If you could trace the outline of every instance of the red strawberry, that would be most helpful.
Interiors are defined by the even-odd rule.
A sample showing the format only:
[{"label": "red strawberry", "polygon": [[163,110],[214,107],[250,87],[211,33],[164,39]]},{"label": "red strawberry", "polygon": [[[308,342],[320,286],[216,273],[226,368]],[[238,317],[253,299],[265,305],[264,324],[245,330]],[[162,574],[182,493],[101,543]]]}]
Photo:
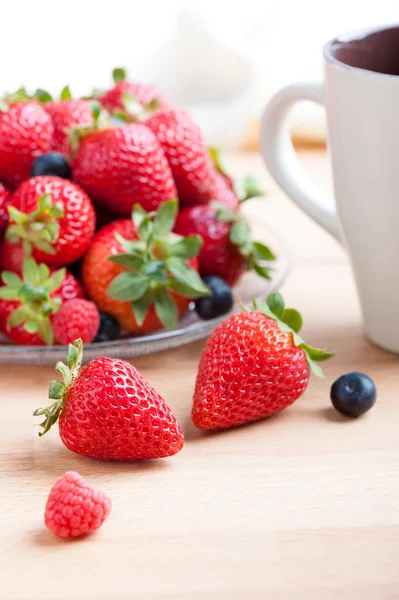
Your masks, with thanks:
[{"label": "red strawberry", "polygon": [[96,131],[83,138],[73,160],[72,166],[75,180],[91,197],[111,211],[122,216],[130,216],[134,204],[139,203],[147,211],[155,210],[165,201],[178,197],[170,168],[160,145],[153,133],[143,125],[134,123],[123,127]]},{"label": "red strawberry", "polygon": [[95,304],[87,300],[75,298],[64,303],[54,316],[52,323],[54,335],[56,342],[62,344],[67,345],[76,339],[81,338],[83,343],[90,343],[95,337],[100,325],[100,317],[99,312]]},{"label": "red strawberry", "polygon": [[31,165],[36,157],[47,152],[51,149],[53,140],[53,125],[51,119],[42,106],[35,102],[19,102],[9,105],[3,102],[0,106],[0,180],[14,190],[21,182],[29,177]]},{"label": "red strawberry", "polygon": [[72,538],[88,534],[100,527],[108,516],[111,509],[111,501],[103,491],[88,484],[77,472],[69,471],[59,478],[51,490],[45,508],[45,525],[57,536],[63,538]]},{"label": "red strawberry", "polygon": [[203,429],[217,429],[230,427],[261,419],[284,409],[301,396],[306,389],[311,368],[317,375],[322,376],[322,371],[314,361],[328,360],[332,355],[306,345],[298,334],[302,324],[301,315],[295,309],[285,309],[283,300],[280,294],[271,294],[266,303],[255,306],[256,311],[244,312],[232,316],[217,327],[206,344],[200,362],[194,395],[192,418],[195,425]]},{"label": "red strawberry", "polygon": [[96,234],[92,243],[83,260],[82,279],[89,294],[100,310],[113,316],[126,331],[138,333],[148,332],[164,326],[173,329],[179,317],[186,312],[191,299],[209,294],[208,288],[203,284],[196,271],[197,265],[195,257],[201,246],[201,239],[197,236],[191,236],[185,239],[170,233],[176,218],[177,200],[162,204],[155,217],[145,213],[139,206],[135,207],[133,214],[134,223],[129,220],[119,220],[106,226]]},{"label": "red strawberry", "polygon": [[155,112],[150,118],[146,120],[146,124],[155,134],[162,146],[171,168],[178,192],[179,198],[183,204],[194,204],[207,203],[215,198],[217,189],[216,178],[216,172],[199,128],[193,121],[189,114],[184,111],[178,111],[170,109]]},{"label": "red strawberry", "polygon": [[70,154],[71,150],[69,139],[68,132],[73,126],[79,126],[86,125],[91,126],[93,123],[93,118],[90,101],[83,99],[64,99],[66,100],[47,102],[44,106],[46,111],[52,118],[54,129],[54,133],[52,149],[66,155]]},{"label": "red strawberry", "polygon": [[265,262],[274,260],[274,256],[270,249],[258,242],[252,242],[248,224],[244,218],[235,212],[228,210],[222,203],[212,203],[208,205],[200,205],[186,208],[178,216],[174,232],[184,236],[192,234],[199,234],[203,240],[203,245],[198,258],[199,270],[202,277],[213,275],[219,276],[232,286],[238,281],[246,269],[254,269],[261,277],[269,278],[269,269]]},{"label": "red strawberry", "polygon": [[8,189],[0,182],[0,235],[4,232],[7,226],[9,219],[8,210],[8,206],[11,201],[11,195]]},{"label": "red strawberry", "polygon": [[55,369],[63,375],[64,383],[54,381],[50,383],[49,396],[55,401],[49,408],[36,410],[34,416],[44,415],[46,420],[40,425],[43,429],[42,436],[59,419],[59,430],[62,441],[72,451],[88,457],[109,460],[129,460],[167,457],[175,454],[181,450],[184,442],[183,433],[173,414],[163,399],[134,367],[125,361],[103,357],[96,358],[80,370],[82,359],[82,341],[78,340],[68,348],[68,366],[58,363]]},{"label": "red strawberry", "polygon": [[129,113],[129,107],[134,100],[143,107],[151,106],[156,103],[157,106],[167,107],[168,103],[154,86],[141,83],[134,83],[127,80],[125,70],[121,69],[114,69],[113,74],[115,85],[112,89],[100,95],[98,99],[101,103],[109,112],[122,111]]},{"label": "red strawberry", "polygon": [[95,229],[95,214],[93,206],[87,194],[75,184],[67,180],[54,176],[39,176],[28,179],[15,192],[9,207],[10,217],[10,224],[6,232],[6,238],[1,251],[1,262],[3,269],[20,271],[21,265],[21,253],[19,247],[22,241],[26,253],[33,248],[33,255],[36,260],[54,266],[61,266],[70,264],[82,256],[89,245]]},{"label": "red strawberry", "polygon": [[0,330],[4,333],[15,343],[25,345],[39,345],[52,344],[54,339],[52,327],[53,316],[64,302],[77,298],[84,298],[84,293],[79,283],[75,277],[64,269],[52,272],[45,264],[37,265],[31,257],[24,261],[23,280],[15,273],[5,270],[1,275],[4,286],[0,288]]},{"label": "red strawberry", "polygon": [[216,183],[215,194],[213,200],[225,205],[228,209],[232,211],[236,211],[239,207],[240,203],[240,199],[235,192],[229,181],[223,174],[217,173],[216,178]]}]

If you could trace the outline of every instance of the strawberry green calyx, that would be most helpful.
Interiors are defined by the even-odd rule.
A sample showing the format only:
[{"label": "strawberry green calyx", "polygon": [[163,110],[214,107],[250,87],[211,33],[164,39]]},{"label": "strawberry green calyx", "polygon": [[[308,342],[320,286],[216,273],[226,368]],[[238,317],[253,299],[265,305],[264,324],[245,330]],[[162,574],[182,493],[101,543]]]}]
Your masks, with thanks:
[{"label": "strawberry green calyx", "polygon": [[229,210],[224,204],[215,201],[210,204],[216,211],[216,219],[220,222],[231,223],[230,236],[230,240],[238,249],[241,255],[245,258],[247,270],[254,270],[262,277],[266,279],[270,279],[270,268],[268,263],[277,259],[271,249],[260,242],[253,242],[249,225],[245,218],[237,212]]},{"label": "strawberry green calyx", "polygon": [[123,68],[114,68],[112,72],[112,76],[114,83],[118,83],[120,81],[126,80],[127,74],[125,69]]},{"label": "strawberry green calyx", "polygon": [[11,105],[20,102],[29,102],[32,98],[28,94],[25,87],[21,87],[13,93],[8,93],[3,96],[0,100],[0,112],[8,112]]},{"label": "strawberry green calyx", "polygon": [[72,384],[77,377],[81,369],[83,353],[83,344],[81,339],[77,339],[73,344],[69,344],[67,352],[67,365],[58,360],[55,369],[63,376],[63,382],[54,380],[50,381],[49,388],[49,398],[55,401],[49,406],[45,408],[40,408],[34,411],[33,416],[45,416],[44,421],[39,425],[43,430],[38,434],[41,438],[58,420],[64,406],[65,399]]},{"label": "strawberry green calyx", "polygon": [[90,134],[105,128],[111,125],[109,115],[96,99],[90,99],[92,118],[91,122],[87,123],[80,123],[69,128],[67,132],[72,154],[74,154],[78,148],[82,139]]},{"label": "strawberry green calyx", "polygon": [[57,290],[63,282],[66,272],[65,268],[58,270],[51,275],[48,266],[44,264],[38,265],[33,258],[29,257],[24,260],[22,278],[14,272],[4,271],[1,276],[4,286],[0,288],[0,298],[4,300],[18,301],[20,305],[8,316],[7,329],[21,325],[29,333],[33,334],[38,333],[42,340],[49,345],[53,344],[54,338],[50,320],[50,316],[59,310],[61,303],[61,298],[50,295]]},{"label": "strawberry green calyx", "polygon": [[112,261],[128,270],[115,277],[108,289],[108,295],[114,299],[131,302],[137,325],[142,325],[149,309],[153,305],[158,318],[167,329],[175,329],[178,319],[178,311],[172,292],[190,298],[196,298],[210,295],[210,291],[195,270],[188,265],[187,261],[197,256],[202,246],[202,236],[192,235],[184,237],[172,233],[177,216],[178,206],[177,200],[171,200],[162,204],[156,212],[147,213],[139,204],[133,208],[132,218],[138,234],[138,240],[129,241],[116,234],[117,238],[125,252],[108,258]]},{"label": "strawberry green calyx", "polygon": [[265,192],[262,188],[259,180],[257,177],[250,175],[245,176],[243,179],[237,179],[232,177],[227,167],[225,156],[222,150],[214,147],[209,147],[208,150],[213,164],[217,171],[231,181],[233,189],[240,201],[242,203],[252,198],[265,195]]},{"label": "strawberry green calyx", "polygon": [[[51,102],[55,101],[53,97],[48,91],[41,88],[37,88],[33,96],[37,100],[41,103]],[[64,101],[71,100],[73,97],[69,86],[65,86],[61,91],[59,96],[59,100]]]},{"label": "strawberry green calyx", "polygon": [[34,247],[39,249],[48,254],[55,254],[55,250],[53,246],[58,240],[60,226],[58,220],[64,216],[64,205],[60,202],[52,203],[50,194],[46,193],[37,200],[37,209],[30,213],[23,213],[13,206],[9,206],[8,209],[10,220],[10,224],[7,228],[5,236],[12,243],[17,243],[22,242],[23,248],[26,255],[30,255]]},{"label": "strawberry green calyx", "polygon": [[306,344],[299,334],[302,324],[302,318],[299,312],[295,309],[285,308],[284,301],[280,293],[273,293],[268,296],[266,303],[260,303],[254,300],[253,308],[268,317],[276,321],[280,330],[286,333],[292,333],[294,344],[304,351],[308,364],[313,373],[319,377],[324,378],[323,370],[315,362],[325,361],[334,356],[334,353],[328,353],[323,350],[312,347]]}]

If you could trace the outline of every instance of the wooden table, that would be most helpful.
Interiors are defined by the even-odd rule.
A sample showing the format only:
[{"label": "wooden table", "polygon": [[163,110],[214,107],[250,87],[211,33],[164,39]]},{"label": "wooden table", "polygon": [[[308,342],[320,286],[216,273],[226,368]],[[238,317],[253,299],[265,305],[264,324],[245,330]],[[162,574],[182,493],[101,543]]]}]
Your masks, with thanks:
[{"label": "wooden table", "polygon": [[[191,397],[202,343],[135,360],[135,365],[165,397],[185,429],[186,445],[179,455],[167,460],[127,464],[109,464],[80,458],[63,448],[56,430],[39,440],[31,415],[34,408],[45,404],[47,383],[54,373],[51,367],[1,367],[1,453],[1,566],[0,597],[5,600],[112,600],[127,599],[192,600],[339,599],[399,598],[399,359],[372,346],[363,335],[358,304],[347,260],[340,246],[299,212],[264,174],[268,198],[253,201],[253,209],[264,214],[272,226],[285,237],[293,252],[293,269],[283,289],[286,300],[304,313],[306,340],[336,351],[338,356],[326,366],[327,380],[312,380],[307,392],[294,406],[272,419],[215,435],[203,435],[190,424]],[[48,491],[58,476],[73,468],[109,493],[114,504],[110,519],[95,535],[72,543],[59,541],[44,528],[42,514]],[[330,409],[329,388],[335,377],[352,370],[365,371],[375,380],[379,393],[376,407],[362,419],[349,422]],[[328,186],[328,169],[324,154],[304,154],[303,161],[322,185]],[[236,172],[264,171],[258,156],[232,156]]]}]

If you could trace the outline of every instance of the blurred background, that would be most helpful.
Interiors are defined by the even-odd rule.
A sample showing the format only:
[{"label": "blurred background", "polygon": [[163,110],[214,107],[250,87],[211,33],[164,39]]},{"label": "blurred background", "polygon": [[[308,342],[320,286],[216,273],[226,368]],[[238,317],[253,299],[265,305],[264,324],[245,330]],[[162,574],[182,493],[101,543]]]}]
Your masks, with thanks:
[{"label": "blurred background", "polygon": [[[364,27],[399,22],[399,0],[384,0],[368,3],[358,0],[336,0],[330,3],[317,0],[247,0],[235,3],[225,0],[116,0],[107,3],[101,0],[71,0],[64,2],[53,0],[20,0],[2,6],[2,33],[0,37],[2,91],[9,91],[24,85],[33,90],[40,86],[57,94],[67,82],[75,95],[88,93],[93,88],[109,88],[112,68],[119,65],[127,68],[131,78],[155,84],[178,106],[186,107],[196,116],[210,144],[255,149],[257,142],[257,122],[263,106],[269,97],[282,86],[295,80],[319,80],[322,75],[322,47],[325,41],[337,34]],[[292,115],[292,128],[296,144],[321,146],[325,141],[324,117],[321,108],[303,103]]]}]

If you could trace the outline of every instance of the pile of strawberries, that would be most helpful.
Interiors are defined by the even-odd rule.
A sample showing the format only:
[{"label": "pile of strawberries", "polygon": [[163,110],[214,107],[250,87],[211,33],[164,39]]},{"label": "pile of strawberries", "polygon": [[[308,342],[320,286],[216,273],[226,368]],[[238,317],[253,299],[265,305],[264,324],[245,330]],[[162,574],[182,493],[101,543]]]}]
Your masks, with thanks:
[{"label": "pile of strawberries", "polygon": [[0,331],[15,343],[28,345],[69,344],[79,337],[85,343],[115,339],[122,333],[141,334],[163,327],[173,329],[194,299],[210,298],[205,319],[217,316],[231,308],[231,303],[211,301],[218,294],[206,278],[210,276],[222,281],[224,292],[238,281],[245,269],[254,269],[261,276],[269,278],[269,262],[275,258],[268,248],[252,240],[248,224],[238,211],[240,202],[258,193],[251,178],[239,186],[223,170],[218,153],[207,148],[198,126],[186,112],[174,108],[154,87],[128,81],[123,70],[115,68],[113,89],[89,98],[73,99],[67,87],[56,101],[41,88],[29,96],[24,88],[0,101],[0,262],[2,286],[0,290]]}]

